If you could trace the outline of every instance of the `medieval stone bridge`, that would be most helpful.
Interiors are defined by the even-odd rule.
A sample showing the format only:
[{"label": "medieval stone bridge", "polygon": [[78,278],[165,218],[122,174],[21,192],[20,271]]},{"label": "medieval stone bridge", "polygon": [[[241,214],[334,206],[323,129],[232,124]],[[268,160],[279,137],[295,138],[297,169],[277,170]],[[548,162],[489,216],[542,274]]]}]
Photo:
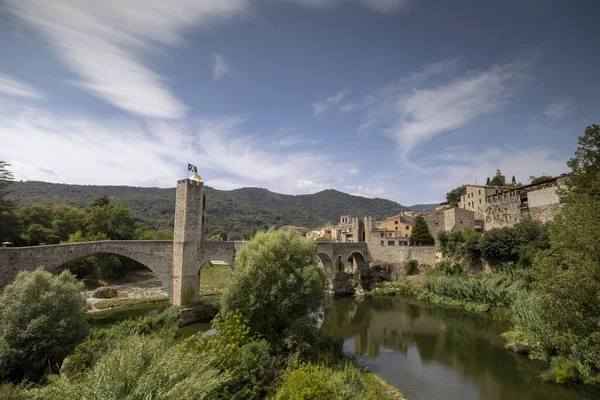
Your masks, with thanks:
[{"label": "medieval stone bridge", "polygon": [[[114,254],[132,259],[144,265],[154,272],[163,284],[173,304],[179,305],[198,298],[200,269],[205,263],[212,260],[222,260],[232,267],[237,252],[245,242],[204,241],[205,199],[203,183],[187,179],[179,181],[177,186],[174,237],[173,241],[134,240],[130,241],[103,241],[16,248],[0,248],[0,289],[11,282],[21,270],[31,271],[41,266],[50,271],[55,271],[77,261],[99,254]],[[366,265],[371,259],[367,251],[367,243],[316,243],[317,254],[327,270],[335,277],[340,265],[350,262],[354,262],[361,266]]]}]

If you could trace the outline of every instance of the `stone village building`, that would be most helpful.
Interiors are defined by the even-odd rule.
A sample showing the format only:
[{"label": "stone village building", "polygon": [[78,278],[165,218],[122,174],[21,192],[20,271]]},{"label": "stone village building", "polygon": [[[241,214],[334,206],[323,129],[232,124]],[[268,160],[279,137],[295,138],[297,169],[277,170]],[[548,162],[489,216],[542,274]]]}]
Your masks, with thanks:
[{"label": "stone village building", "polygon": [[566,173],[537,184],[532,184],[520,187],[504,188],[486,197],[486,207],[484,211],[484,230],[487,231],[496,228],[510,227],[519,222],[524,218],[528,217],[535,221],[543,222],[544,223],[552,220],[558,212],[560,208],[560,200],[558,192],[561,189],[566,189],[565,181]]}]

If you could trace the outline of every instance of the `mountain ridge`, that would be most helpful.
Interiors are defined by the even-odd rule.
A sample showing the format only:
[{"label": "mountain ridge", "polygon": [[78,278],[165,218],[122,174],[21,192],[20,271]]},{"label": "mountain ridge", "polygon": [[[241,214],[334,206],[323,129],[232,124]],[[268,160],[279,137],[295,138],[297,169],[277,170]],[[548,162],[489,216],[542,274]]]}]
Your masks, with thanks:
[{"label": "mountain ridge", "polygon": [[[267,189],[247,187],[230,190],[219,190],[205,185],[207,200],[207,234],[218,231],[224,231],[230,235],[247,233],[273,226],[292,225],[314,228],[330,223],[338,223],[340,215],[365,216],[369,215],[381,219],[409,209],[401,204],[387,199],[356,196],[332,189],[328,189],[312,194],[289,195],[272,192]],[[88,207],[95,199],[107,195],[111,200],[125,204],[137,218],[156,228],[172,228],[175,203],[175,188],[158,188],[121,185],[80,185],[34,181],[16,181],[11,184],[9,198],[19,206],[34,204],[68,204],[80,207]]]}]

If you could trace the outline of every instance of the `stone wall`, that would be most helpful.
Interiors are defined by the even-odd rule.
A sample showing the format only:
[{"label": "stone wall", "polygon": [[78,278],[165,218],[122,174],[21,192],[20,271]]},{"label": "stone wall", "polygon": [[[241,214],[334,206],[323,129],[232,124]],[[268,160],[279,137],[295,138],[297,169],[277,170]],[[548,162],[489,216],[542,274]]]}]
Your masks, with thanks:
[{"label": "stone wall", "polygon": [[445,231],[445,219],[444,210],[436,210],[422,215],[423,216],[427,224],[429,230],[431,234],[435,240],[436,244],[438,243],[438,236],[439,232]]},{"label": "stone wall", "polygon": [[559,188],[556,186],[535,190],[534,190],[527,193],[528,201],[528,206],[531,208],[550,205],[559,204],[560,200],[557,192]]},{"label": "stone wall", "polygon": [[533,220],[545,223],[553,220],[556,215],[560,210],[561,205],[557,203],[558,204],[553,204],[536,207],[529,207],[529,215]]},{"label": "stone wall", "polygon": [[173,246],[173,241],[108,241],[90,242],[15,248],[0,248],[0,288],[11,282],[21,270],[31,271],[41,266],[50,271],[54,271],[71,263],[98,254],[114,254],[124,256],[139,262],[153,271],[158,277],[168,293],[171,293],[171,273]]},{"label": "stone wall", "polygon": [[510,197],[494,203],[488,203],[485,209],[484,230],[488,231],[495,228],[511,227],[521,220],[521,202],[520,197],[516,196],[517,197]]}]

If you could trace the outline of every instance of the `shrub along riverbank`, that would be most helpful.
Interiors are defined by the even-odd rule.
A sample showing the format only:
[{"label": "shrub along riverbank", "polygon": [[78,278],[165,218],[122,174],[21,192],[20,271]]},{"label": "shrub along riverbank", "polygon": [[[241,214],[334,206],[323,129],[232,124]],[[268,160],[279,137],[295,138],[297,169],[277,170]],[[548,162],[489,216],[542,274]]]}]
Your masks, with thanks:
[{"label": "shrub along riverbank", "polygon": [[[8,295],[13,301],[0,302],[0,367],[0,399],[62,400],[67,399],[322,399],[402,399],[402,394],[343,354],[343,340],[321,336],[316,323],[325,305],[327,284],[324,271],[317,266],[314,244],[292,233],[270,231],[259,234],[239,252],[233,277],[222,298],[222,309],[212,323],[216,333],[210,336],[195,335],[182,340],[177,337],[180,313],[173,308],[154,316],[120,322],[110,327],[88,330],[85,324],[85,301],[80,291],[81,285],[67,271],[56,277],[42,270],[21,273],[16,282],[8,286],[2,294],[4,301]],[[54,310],[51,319],[45,317],[46,310]],[[22,314],[29,318],[13,318]]]},{"label": "shrub along riverbank", "polygon": [[[513,328],[504,335],[509,341],[508,348],[548,362],[550,367],[543,377],[558,383],[579,383],[600,385],[600,125],[591,125],[579,139],[579,146],[574,157],[567,163],[571,170],[566,182],[568,189],[560,193],[562,208],[554,220],[544,226],[527,218],[511,228],[495,229],[480,235],[472,231],[442,233],[439,237],[440,249],[446,259],[426,273],[419,285],[412,287],[405,283],[389,284],[373,293],[397,293],[412,294],[425,301],[461,306],[467,309],[509,316]],[[483,261],[491,267],[491,273],[485,274],[481,272]]]}]

